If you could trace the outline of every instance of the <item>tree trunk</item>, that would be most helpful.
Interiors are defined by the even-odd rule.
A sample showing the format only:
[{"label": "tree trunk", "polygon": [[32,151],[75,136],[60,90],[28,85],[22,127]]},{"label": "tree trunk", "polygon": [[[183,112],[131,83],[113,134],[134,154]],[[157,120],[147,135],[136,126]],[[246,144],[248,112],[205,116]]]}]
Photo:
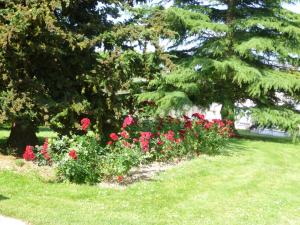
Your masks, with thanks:
[{"label": "tree trunk", "polygon": [[235,120],[234,105],[234,104],[223,103],[222,105],[221,112],[222,119],[232,120],[233,121]]},{"label": "tree trunk", "polygon": [[30,145],[33,146],[38,144],[38,139],[36,135],[37,128],[36,127],[33,123],[33,122],[25,120],[19,120],[15,121],[11,128],[10,136],[9,137],[7,141],[8,146],[14,148],[16,148],[16,152],[18,156],[22,155],[25,149],[26,145]]},{"label": "tree trunk", "polygon": [[223,103],[222,105],[221,112],[221,116],[223,120],[229,120],[233,121],[233,123],[232,128],[234,133],[238,136],[238,132],[235,127],[235,109],[234,104],[230,102],[231,103],[226,102],[228,103]]},{"label": "tree trunk", "polygon": [[98,117],[98,122],[97,126],[99,134],[100,134],[102,143],[104,144],[108,141],[110,140],[109,135],[111,132],[115,132],[121,128],[116,126],[116,121],[114,121],[114,117],[110,115],[114,115],[115,114],[111,111],[108,111],[107,115],[106,116],[102,116]]}]

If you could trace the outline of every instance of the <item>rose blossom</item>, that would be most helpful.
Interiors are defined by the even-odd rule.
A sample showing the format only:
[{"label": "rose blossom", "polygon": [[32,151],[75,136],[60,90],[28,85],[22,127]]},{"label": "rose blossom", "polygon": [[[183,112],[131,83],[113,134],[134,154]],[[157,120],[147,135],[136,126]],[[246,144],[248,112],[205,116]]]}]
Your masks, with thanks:
[{"label": "rose blossom", "polygon": [[70,150],[69,152],[69,156],[75,160],[77,160],[77,154],[75,150]]},{"label": "rose blossom", "polygon": [[126,128],[128,126],[132,126],[130,125],[134,124],[135,121],[134,120],[132,116],[130,115],[128,115],[124,120],[122,127],[122,128]]},{"label": "rose blossom", "polygon": [[87,131],[88,128],[90,124],[90,119],[87,118],[83,118],[81,121],[81,127],[83,131]]},{"label": "rose blossom", "polygon": [[28,145],[27,144],[25,151],[23,155],[24,160],[29,161],[33,161],[35,159],[35,155],[33,151],[33,147]]},{"label": "rose blossom", "polygon": [[117,134],[116,133],[112,133],[109,135],[110,137],[113,141],[117,141],[119,138]]}]

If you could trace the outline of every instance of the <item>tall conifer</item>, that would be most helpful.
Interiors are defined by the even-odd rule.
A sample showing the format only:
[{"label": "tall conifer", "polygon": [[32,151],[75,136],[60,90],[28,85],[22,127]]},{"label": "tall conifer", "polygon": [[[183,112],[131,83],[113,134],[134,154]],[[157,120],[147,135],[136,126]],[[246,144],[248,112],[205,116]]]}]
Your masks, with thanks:
[{"label": "tall conifer", "polygon": [[300,58],[300,15],[287,10],[282,7],[283,2],[295,3],[297,1],[265,0],[219,0],[213,1],[175,0],[173,6],[156,15],[165,26],[177,32],[169,51],[176,56],[177,69],[159,77],[154,81],[150,83],[149,91],[140,96],[140,100],[151,99],[156,101],[160,109],[167,110],[171,108],[194,104],[206,107],[213,102],[222,103],[222,117],[233,118],[236,103],[243,102],[247,99],[252,100],[256,107],[251,108],[253,120],[260,125],[266,127],[278,127],[293,132],[299,130],[300,118],[299,111],[295,110],[295,105],[300,99],[300,74],[299,70]]}]

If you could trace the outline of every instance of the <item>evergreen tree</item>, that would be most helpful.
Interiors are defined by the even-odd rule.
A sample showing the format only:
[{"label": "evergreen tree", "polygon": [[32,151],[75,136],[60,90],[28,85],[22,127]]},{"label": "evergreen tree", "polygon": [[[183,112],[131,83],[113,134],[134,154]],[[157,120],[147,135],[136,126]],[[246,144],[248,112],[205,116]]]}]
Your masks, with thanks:
[{"label": "evergreen tree", "polygon": [[[254,121],[262,127],[278,127],[291,132],[299,131],[300,118],[299,111],[295,110],[295,104],[300,101],[300,74],[299,70],[300,56],[300,16],[283,8],[281,0],[225,0],[211,1],[175,0],[173,6],[153,15],[159,18],[160,23],[177,33],[169,50],[176,58],[177,69],[168,74],[164,74],[150,83],[148,91],[140,96],[140,100],[150,99],[155,100],[161,110],[167,110],[174,107],[180,108],[184,105],[195,104],[206,107],[213,102],[222,103],[222,117],[233,119],[236,103],[251,99],[255,105],[251,110]],[[292,3],[297,1],[286,1]]]},{"label": "evergreen tree", "polygon": [[51,124],[52,128],[61,133],[78,132],[80,118],[87,116],[95,121],[99,130],[106,130],[112,126],[112,120],[117,118],[123,107],[128,107],[118,92],[125,90],[130,93],[133,84],[132,78],[157,73],[161,59],[158,52],[151,53],[134,51],[134,47],[131,43],[138,41],[140,45],[157,40],[155,33],[156,28],[151,29],[152,25],[148,24],[149,29],[145,32],[145,25],[133,25],[138,21],[144,20],[139,14],[127,21],[114,23],[113,19],[120,17],[120,10],[130,7],[131,1],[63,0],[0,0],[0,98],[0,123],[8,122],[12,124],[11,132],[8,142],[11,146],[19,148],[21,152],[26,144],[37,144],[36,130],[38,126],[46,122]]}]

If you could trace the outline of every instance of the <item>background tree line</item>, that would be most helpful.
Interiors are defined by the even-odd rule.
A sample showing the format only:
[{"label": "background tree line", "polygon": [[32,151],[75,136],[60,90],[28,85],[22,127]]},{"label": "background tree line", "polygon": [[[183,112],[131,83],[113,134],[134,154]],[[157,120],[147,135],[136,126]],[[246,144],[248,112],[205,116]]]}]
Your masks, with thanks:
[{"label": "background tree line", "polygon": [[[140,102],[152,100],[155,104],[156,113],[165,113],[172,108],[179,109],[183,106],[195,104],[206,107],[213,102],[222,103],[222,117],[234,119],[235,103],[250,99],[255,103],[255,107],[251,109],[253,117],[260,126],[275,126],[291,132],[299,132],[300,117],[294,106],[300,99],[300,75],[299,71],[300,35],[300,16],[282,8],[283,1],[258,0],[254,1],[240,0],[206,1],[175,0],[170,8],[165,7],[167,0],[153,6],[141,1],[125,1],[109,0],[105,1],[87,0],[0,0],[0,123],[11,124],[11,133],[7,143],[22,150],[26,144],[37,144],[37,139],[35,134],[39,125],[47,124],[54,130],[62,134],[77,132],[80,118],[87,116],[96,124],[94,128],[104,135],[112,129],[125,112],[133,112]],[[170,40],[173,45],[167,47],[160,44],[164,40]],[[279,98],[278,93],[284,96],[284,100]]]}]

